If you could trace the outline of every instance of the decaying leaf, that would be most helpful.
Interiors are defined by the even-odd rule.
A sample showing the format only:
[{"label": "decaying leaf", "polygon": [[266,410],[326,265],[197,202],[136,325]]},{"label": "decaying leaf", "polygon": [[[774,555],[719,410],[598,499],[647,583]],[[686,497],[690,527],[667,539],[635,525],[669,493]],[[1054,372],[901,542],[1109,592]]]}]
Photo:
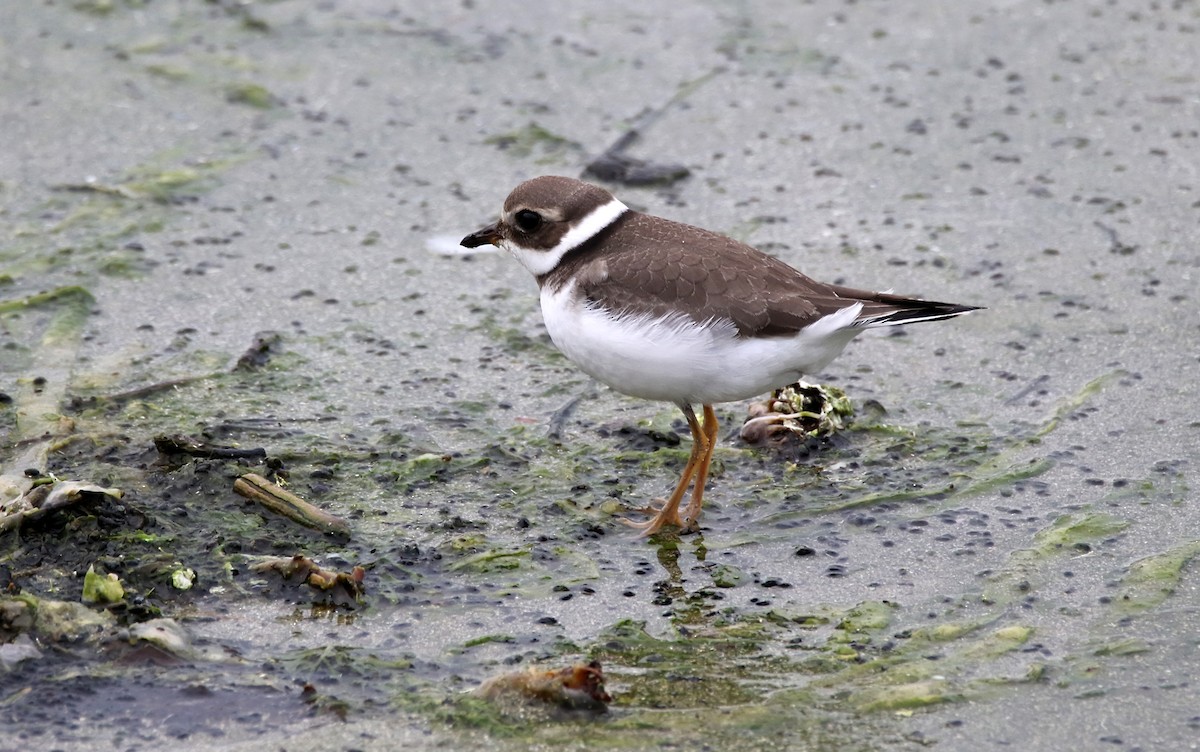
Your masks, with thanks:
[{"label": "decaying leaf", "polygon": [[612,698],[605,690],[602,667],[599,661],[594,660],[586,664],[579,664],[556,670],[547,670],[536,667],[491,678],[472,692],[477,696],[494,701],[519,701],[543,703],[570,710],[583,710],[595,713],[605,713]]},{"label": "decaying leaf", "polygon": [[17,528],[26,522],[31,521],[84,500],[101,496],[107,496],[119,500],[125,495],[121,490],[114,488],[106,488],[86,481],[60,481],[52,479],[50,482],[34,484],[18,497],[0,505],[0,532]]}]

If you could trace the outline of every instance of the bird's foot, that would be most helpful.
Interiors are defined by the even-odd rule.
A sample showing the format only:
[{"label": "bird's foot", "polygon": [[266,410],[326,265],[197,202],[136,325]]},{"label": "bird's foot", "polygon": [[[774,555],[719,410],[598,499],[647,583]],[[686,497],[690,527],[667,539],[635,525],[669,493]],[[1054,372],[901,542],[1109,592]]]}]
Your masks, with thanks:
[{"label": "bird's foot", "polygon": [[672,507],[659,498],[658,505],[652,503],[641,509],[633,510],[636,514],[654,515],[651,519],[643,521],[634,520],[624,517],[618,518],[621,523],[640,531],[638,537],[647,537],[660,531],[663,527],[668,525],[678,527],[681,533],[689,532],[695,529],[695,521],[687,519],[679,514],[678,503]]}]

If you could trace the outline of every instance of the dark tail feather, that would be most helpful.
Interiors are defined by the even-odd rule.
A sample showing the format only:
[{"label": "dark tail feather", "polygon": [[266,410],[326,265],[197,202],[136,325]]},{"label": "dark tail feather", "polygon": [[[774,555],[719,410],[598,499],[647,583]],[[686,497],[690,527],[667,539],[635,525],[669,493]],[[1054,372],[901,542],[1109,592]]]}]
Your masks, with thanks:
[{"label": "dark tail feather", "polygon": [[885,293],[881,293],[842,287],[833,287],[840,297],[861,302],[864,307],[855,325],[864,328],[888,326],[946,319],[962,315],[977,310],[983,310],[983,307],[922,300]]},{"label": "dark tail feather", "polygon": [[863,316],[859,318],[857,324],[864,327],[878,327],[947,319],[962,315],[977,310],[983,310],[982,307],[940,303],[929,301],[913,301],[920,306],[907,307],[878,314],[871,312],[869,306],[865,307]]}]

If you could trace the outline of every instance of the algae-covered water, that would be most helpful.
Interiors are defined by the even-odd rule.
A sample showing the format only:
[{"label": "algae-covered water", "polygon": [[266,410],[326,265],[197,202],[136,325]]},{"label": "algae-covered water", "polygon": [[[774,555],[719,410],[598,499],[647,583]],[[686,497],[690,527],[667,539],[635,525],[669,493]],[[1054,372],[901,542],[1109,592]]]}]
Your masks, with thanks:
[{"label": "algae-covered water", "polygon": [[[631,3],[143,3],[118,0],[0,7],[0,490],[59,477],[114,489],[0,532],[0,749],[306,748],[919,749],[1186,749],[1200,745],[1197,578],[1197,277],[1200,266],[1200,9],[1190,2],[1128,7],[1099,2],[697,3],[669,10]],[[609,185],[627,204],[747,240],[818,278],[988,307],[977,315],[857,340],[819,379],[845,390],[857,412],[836,436],[752,448],[737,437],[747,405],[719,405],[720,436],[700,534],[637,539],[616,518],[668,490],[688,456],[687,431],[676,408],[625,398],[589,380],[554,350],[539,321],[534,281],[502,254],[446,254],[455,239],[491,220],[511,186],[538,173],[576,175],[635,126],[628,156],[671,167],[658,185]],[[492,676],[599,659],[613,703],[602,716],[503,706],[467,693]],[[350,537],[319,532],[253,505],[232,489],[245,472],[263,474],[349,524]],[[279,576],[296,554],[343,578],[326,590]],[[176,435],[218,450],[189,455],[162,451]]]}]

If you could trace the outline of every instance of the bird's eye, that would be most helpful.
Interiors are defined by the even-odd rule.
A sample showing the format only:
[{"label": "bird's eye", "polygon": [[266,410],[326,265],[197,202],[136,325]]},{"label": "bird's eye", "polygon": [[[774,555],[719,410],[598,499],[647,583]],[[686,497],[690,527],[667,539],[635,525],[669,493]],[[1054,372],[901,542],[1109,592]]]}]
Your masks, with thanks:
[{"label": "bird's eye", "polygon": [[528,209],[523,209],[516,213],[514,219],[517,228],[522,232],[527,234],[534,232],[541,227],[543,220],[542,216],[536,212]]}]

